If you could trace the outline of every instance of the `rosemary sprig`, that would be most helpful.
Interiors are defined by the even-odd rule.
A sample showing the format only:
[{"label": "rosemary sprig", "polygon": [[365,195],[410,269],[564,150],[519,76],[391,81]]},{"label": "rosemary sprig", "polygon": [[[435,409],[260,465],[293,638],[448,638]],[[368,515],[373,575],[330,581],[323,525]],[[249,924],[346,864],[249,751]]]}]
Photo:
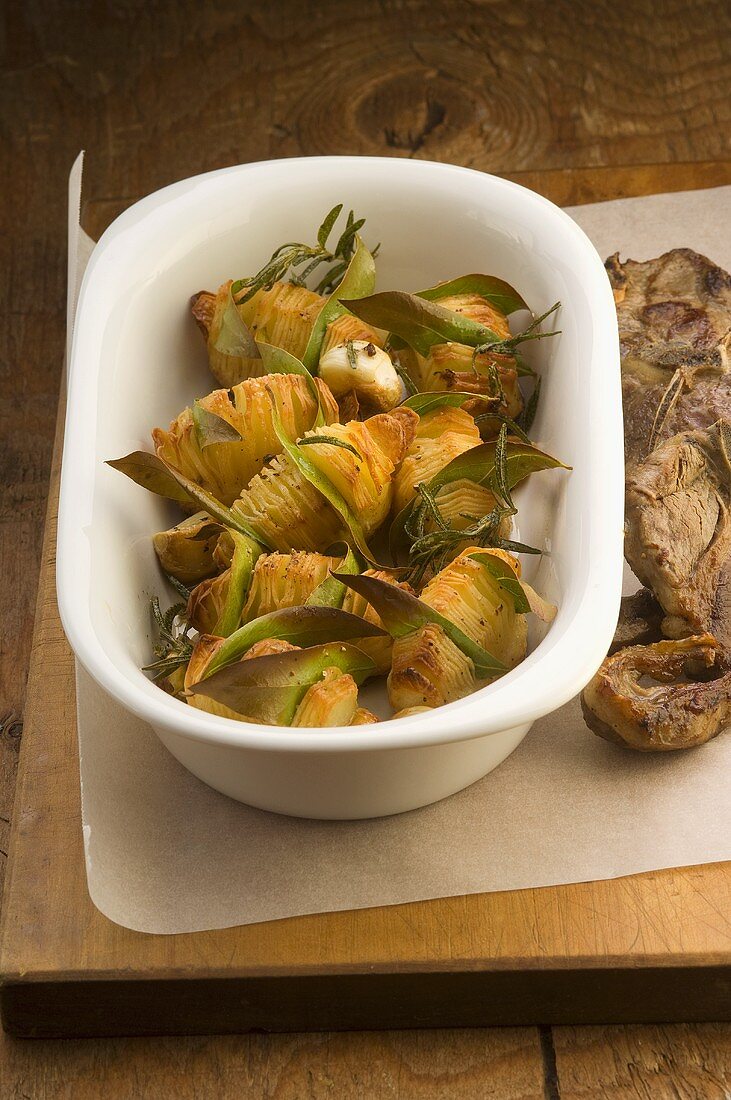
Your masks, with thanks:
[{"label": "rosemary sprig", "polygon": [[[282,281],[289,275],[289,282],[301,286],[321,264],[331,264],[314,289],[318,294],[329,294],[342,278],[355,251],[358,233],[365,223],[363,218],[356,219],[352,210],[348,214],[345,227],[332,250],[328,249],[327,241],[343,208],[342,202],[330,210],[319,227],[316,245],[308,245],[301,242],[286,242],[278,247],[267,262],[255,275],[234,281],[231,289],[238,305],[245,302],[261,289],[269,289],[275,282]],[[372,253],[375,257],[377,247]]]},{"label": "rosemary sprig", "polygon": [[[551,337],[560,334],[560,330],[545,332],[538,331],[539,327],[545,319],[560,309],[560,302],[556,302],[549,310],[533,320],[525,331],[500,341],[494,341],[479,345],[473,349],[471,362],[473,371],[477,374],[477,357],[488,354],[494,356],[510,356],[514,358],[517,371],[519,375],[536,377],[536,372],[530,367],[519,353],[518,348],[523,342]],[[498,364],[493,359],[482,363],[487,371],[487,378],[494,395],[499,398],[501,404],[505,404],[505,395]],[[535,415],[535,407],[532,414]]]},{"label": "rosemary sprig", "polygon": [[524,432],[530,431],[536,415],[541,388],[541,378],[538,377],[530,396],[521,415],[522,427]]},{"label": "rosemary sprig", "polygon": [[[505,517],[513,514],[512,510],[499,506],[481,518],[473,516],[462,516],[472,521],[466,528],[459,530],[446,523],[439,512],[438,530],[420,534],[412,544],[409,554],[409,563],[406,577],[414,586],[419,587],[428,572],[438,573],[452,559],[457,548],[464,543],[475,546],[500,548],[513,553],[540,554],[538,549],[516,541],[503,538],[499,533],[501,523]],[[427,517],[422,516],[424,524]],[[423,500],[417,509],[423,506]]]},{"label": "rosemary sprig", "polygon": [[[490,388],[491,396],[497,399],[498,403],[498,407],[506,404],[506,397],[500,372],[497,364],[494,360],[490,360],[485,364],[487,371],[487,378]],[[472,366],[473,372],[479,376],[475,360],[477,348],[472,356]]]},{"label": "rosemary sprig", "polygon": [[514,505],[509,485],[507,473],[507,457],[506,453],[507,435],[507,424],[502,422],[495,446],[495,477],[496,487],[507,511],[511,514],[516,514],[517,510]]},{"label": "rosemary sprig", "polygon": [[[158,640],[152,645],[156,660],[143,667],[143,671],[153,672],[155,680],[166,677],[182,665],[188,664],[193,651],[193,644],[188,636],[189,626],[185,618],[186,604],[181,602],[170,607],[166,612],[162,612],[158,597],[154,596],[150,602],[152,616],[158,631]],[[174,585],[187,592],[181,584],[169,578]]]},{"label": "rosemary sprig", "polygon": [[186,586],[177,578],[170,574],[165,574],[167,580],[186,604],[190,597],[192,590]]},{"label": "rosemary sprig", "polygon": [[298,441],[297,446],[301,447],[305,445],[318,444],[325,444],[339,447],[352,453],[358,460],[362,461],[362,457],[355,447],[348,443],[335,437],[320,435],[315,435],[310,437],[306,437]]},{"label": "rosemary sprig", "polygon": [[[517,514],[509,483],[507,460],[508,427],[518,427],[505,416],[495,446],[495,471],[490,483],[497,500],[495,507],[483,517],[462,514],[471,523],[466,528],[459,530],[446,521],[442,515],[435,495],[424,482],[417,486],[420,497],[404,526],[405,533],[411,542],[409,553],[408,580],[418,586],[429,571],[438,572],[450,561],[457,547],[466,542],[473,545],[499,548],[515,553],[541,553],[537,549],[525,544],[504,538],[499,534],[502,521]],[[430,520],[434,529],[426,530]]]},{"label": "rosemary sprig", "polygon": [[[560,308],[561,302],[557,301],[551,308],[533,320],[527,329],[523,332],[499,341],[494,341],[479,345],[473,351],[473,361],[478,354],[491,353],[498,355],[513,355],[521,344],[527,341],[547,338],[560,334],[561,330],[556,330],[548,332],[542,332],[538,331],[540,324]],[[524,369],[530,370],[524,363]]]}]

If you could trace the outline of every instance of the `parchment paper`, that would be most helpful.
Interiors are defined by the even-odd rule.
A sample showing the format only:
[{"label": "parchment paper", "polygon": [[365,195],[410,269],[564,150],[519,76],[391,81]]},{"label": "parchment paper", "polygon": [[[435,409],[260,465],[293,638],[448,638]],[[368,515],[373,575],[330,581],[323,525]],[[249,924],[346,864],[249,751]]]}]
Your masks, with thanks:
[{"label": "parchment paper", "polygon": [[[727,777],[731,769],[731,735],[692,752],[652,756],[636,754],[598,739],[585,728],[577,700],[536,724],[516,752],[495,771],[466,790],[434,806],[387,819],[350,823],[301,821],[251,809],[207,788],[167,753],[151,729],[122,710],[79,669],[77,679],[84,837],[89,889],[93,901],[108,918],[135,930],[154,933],[179,933],[251,923],[301,914],[393,904],[428,898],[611,878],[661,868],[731,859],[731,809]],[[707,191],[655,196],[572,208],[569,212],[587,232],[603,257],[618,249],[626,256],[645,260],[673,246],[691,246],[728,268],[731,264],[728,229],[731,186]],[[80,263],[89,254],[72,215],[72,236]],[[638,586],[629,574],[626,591]]]}]

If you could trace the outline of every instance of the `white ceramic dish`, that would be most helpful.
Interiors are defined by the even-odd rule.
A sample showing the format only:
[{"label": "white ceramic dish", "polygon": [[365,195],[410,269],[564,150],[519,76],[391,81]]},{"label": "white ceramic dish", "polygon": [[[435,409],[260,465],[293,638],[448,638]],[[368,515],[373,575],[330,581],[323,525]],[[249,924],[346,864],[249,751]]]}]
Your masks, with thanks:
[{"label": "white ceramic dish", "polygon": [[[612,294],[600,259],[585,235],[562,211],[527,189],[494,177],[449,165],[397,159],[326,157],[261,163],[220,170],[172,185],[138,202],[112,224],[93,252],[82,286],[72,351],[59,518],[58,593],[63,626],[78,658],[103,689],[151,725],[171,752],[200,779],[236,799],[277,812],[318,818],[358,818],[390,814],[428,804],[461,789],[497,766],[524,737],[533,721],[571,699],[591,677],[608,648],[617,617],[622,567],[623,455],[618,343]],[[539,565],[528,558],[525,576],[560,607],[545,637],[533,634],[527,660],[495,684],[430,714],[350,729],[292,730],[238,723],[203,713],[161,692],[139,669],[150,656],[149,596],[163,587],[149,535],[175,521],[176,510],[104,465],[104,460],[149,445],[149,430],[213,387],[202,341],[187,311],[190,293],[257,269],[278,241],[307,238],[325,211],[340,200],[367,218],[366,241],[381,241],[378,288],[413,289],[472,270],[496,273],[514,284],[538,313],[560,298],[562,336],[527,346],[544,380],[535,439],[575,468],[534,475],[520,492],[520,537],[547,550]]]}]

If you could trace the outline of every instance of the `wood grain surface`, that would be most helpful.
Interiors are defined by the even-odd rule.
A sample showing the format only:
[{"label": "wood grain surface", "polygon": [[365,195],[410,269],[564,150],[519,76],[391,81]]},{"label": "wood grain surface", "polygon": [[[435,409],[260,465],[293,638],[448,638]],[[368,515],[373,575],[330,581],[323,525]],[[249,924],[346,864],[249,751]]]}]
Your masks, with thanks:
[{"label": "wood grain surface", "polygon": [[[4,184],[0,215],[0,384],[1,568],[4,613],[0,647],[0,851],[10,819],[64,339],[66,176],[79,147],[88,148],[87,195],[96,202],[97,227],[134,198],[175,179],[222,165],[255,159],[318,153],[376,153],[450,160],[517,177],[567,204],[672,186],[703,186],[722,181],[714,164],[731,150],[730,10],[725,0],[648,0],[496,4],[473,2],[302,2],[211,6],[192,3],[45,4],[10,0],[0,10],[0,170]],[[373,1096],[722,1097],[731,1089],[728,1028],[682,1026],[561,1029],[539,1035],[535,1029],[379,1035],[87,1041],[62,1043],[4,1041],[0,1078],[1,1097]],[[663,174],[641,165],[678,161],[709,162]],[[618,177],[604,167],[624,165]]]}]

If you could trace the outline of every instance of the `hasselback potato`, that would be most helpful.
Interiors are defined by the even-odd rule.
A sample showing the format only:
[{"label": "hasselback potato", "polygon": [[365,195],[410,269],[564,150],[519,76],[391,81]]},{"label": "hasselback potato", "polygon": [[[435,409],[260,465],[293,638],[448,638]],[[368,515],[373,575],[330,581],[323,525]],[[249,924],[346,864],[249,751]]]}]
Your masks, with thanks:
[{"label": "hasselback potato", "polygon": [[[456,625],[473,641],[512,669],[526,654],[527,628],[524,614],[516,613],[512,601],[492,574],[470,555],[474,553],[494,555],[509,565],[516,577],[520,577],[520,563],[506,551],[470,547],[438,573],[426,586],[420,596],[422,602]],[[476,686],[474,664],[437,624],[430,623],[394,642],[391,672],[388,683],[390,703],[398,711],[416,706],[438,706],[469,694]]]},{"label": "hasselback potato", "polygon": [[[334,424],[306,433],[307,440],[323,439],[322,443],[309,443],[303,451],[316,470],[340,493],[362,527],[366,537],[380,525],[388,514],[392,499],[394,470],[400,462],[413,436],[418,417],[410,409],[398,409],[391,413],[377,415],[364,422],[352,421],[345,425]],[[287,455],[277,455],[249,484],[231,508],[238,515],[271,546],[284,551],[292,548],[314,550],[329,545],[344,535],[342,518]],[[353,450],[331,443],[327,439],[335,439]]]},{"label": "hasselback potato", "polygon": [[[273,424],[272,405],[273,400],[285,429],[292,438],[300,436],[314,425],[318,407],[305,377],[292,374],[274,374],[241,382],[228,390],[217,390],[197,402],[201,408],[223,420],[239,434],[240,440],[204,444],[194,419],[194,408],[187,408],[171,423],[168,431],[155,427],[152,435],[157,455],[226,504],[230,504],[263,466],[266,460],[281,449]],[[326,422],[337,420],[337,406],[329,390],[320,380],[315,380]]]}]

